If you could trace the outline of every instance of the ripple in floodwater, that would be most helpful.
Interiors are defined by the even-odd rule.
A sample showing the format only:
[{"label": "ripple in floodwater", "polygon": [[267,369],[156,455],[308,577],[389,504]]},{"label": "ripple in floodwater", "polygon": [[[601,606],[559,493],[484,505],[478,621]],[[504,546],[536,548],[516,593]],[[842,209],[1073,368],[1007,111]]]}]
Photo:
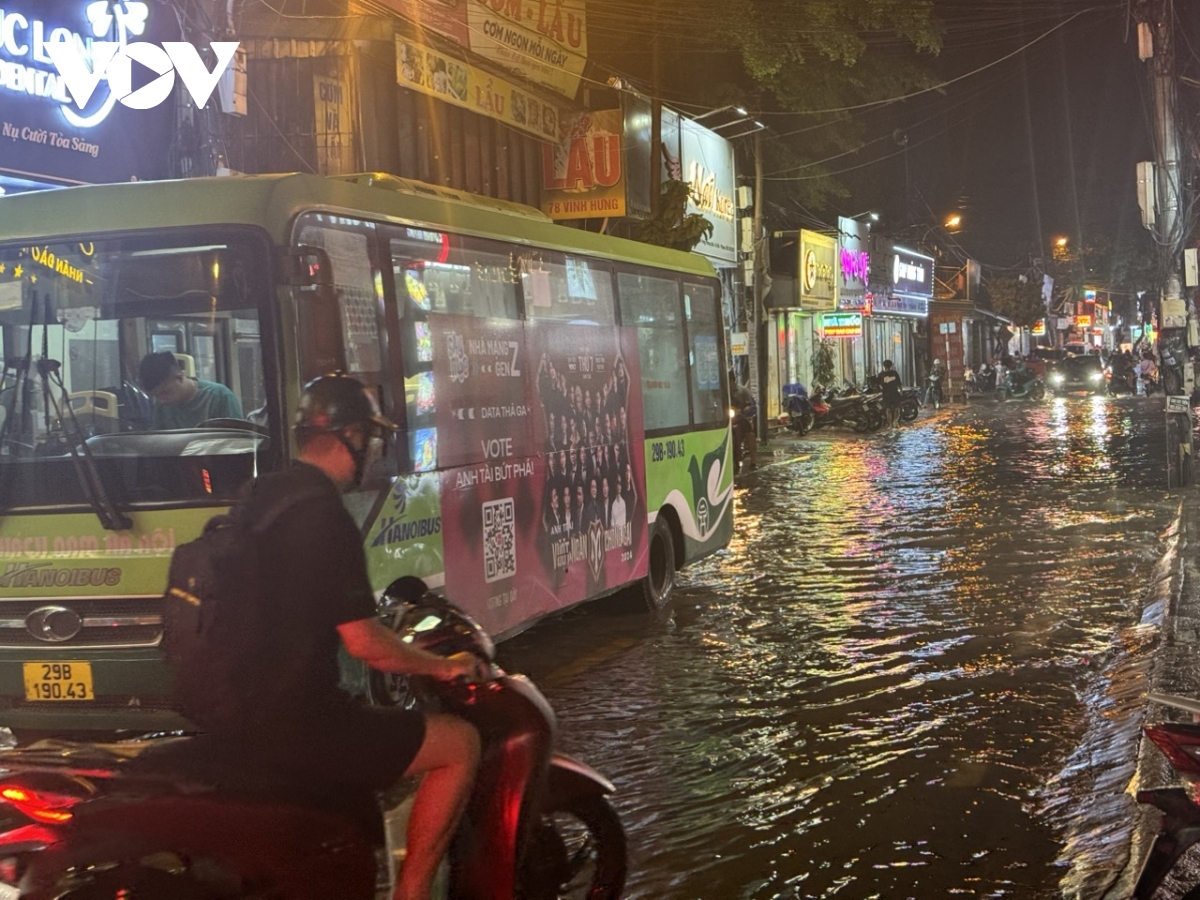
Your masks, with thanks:
[{"label": "ripple in floodwater", "polygon": [[[727,550],[682,572],[672,620],[660,624],[603,602],[503,645],[505,661],[538,677],[560,716],[563,745],[613,779],[632,854],[629,898],[892,898],[941,896],[1047,898],[1060,896],[1065,837],[1087,813],[1088,767],[1101,770],[1131,749],[1096,724],[1094,691],[1113,690],[1108,674],[1117,663],[1136,666],[1146,644],[1137,638],[1138,604],[1176,506],[1165,492],[1161,404],[1099,398],[973,409],[885,436],[804,444],[802,459],[762,470],[737,490],[737,534]],[[1099,836],[1088,851],[1104,853],[1108,839]]]}]

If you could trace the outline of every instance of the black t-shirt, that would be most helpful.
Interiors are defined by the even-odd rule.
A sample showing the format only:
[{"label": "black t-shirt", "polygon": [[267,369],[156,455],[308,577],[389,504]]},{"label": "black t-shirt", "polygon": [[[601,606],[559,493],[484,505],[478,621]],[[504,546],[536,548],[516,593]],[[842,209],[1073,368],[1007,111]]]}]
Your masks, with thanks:
[{"label": "black t-shirt", "polygon": [[888,406],[898,406],[902,399],[902,388],[901,377],[898,371],[894,369],[884,369],[877,377],[881,390],[883,403]]},{"label": "black t-shirt", "polygon": [[264,720],[297,722],[326,717],[349,707],[352,699],[339,686],[339,625],[376,616],[376,604],[368,578],[361,536],[334,483],[315,466],[299,463],[286,471],[265,476],[254,482],[244,508],[253,521],[257,511],[278,508],[282,496],[304,497],[284,510],[259,538],[260,578],[270,587],[260,601],[270,605],[269,620],[275,624],[270,634],[262,635],[262,653],[255,668],[260,682],[253,690],[255,709],[245,711]]}]

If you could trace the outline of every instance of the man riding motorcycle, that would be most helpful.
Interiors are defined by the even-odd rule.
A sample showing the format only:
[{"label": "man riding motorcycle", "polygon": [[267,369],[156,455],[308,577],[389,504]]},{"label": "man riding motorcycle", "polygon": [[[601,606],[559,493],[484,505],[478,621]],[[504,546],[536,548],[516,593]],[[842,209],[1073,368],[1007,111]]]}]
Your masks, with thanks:
[{"label": "man riding motorcycle", "polygon": [[737,448],[744,447],[750,467],[757,468],[757,402],[752,391],[746,386],[739,383],[732,371],[730,375],[731,393],[731,402],[734,413],[732,424],[735,452],[739,452]]},{"label": "man riding motorcycle", "polygon": [[404,642],[379,620],[358,527],[339,497],[359,484],[383,445],[383,433],[396,427],[380,414],[374,398],[358,380],[340,373],[319,377],[305,386],[295,424],[300,461],[288,470],[258,478],[241,509],[251,522],[266,519],[262,511],[282,508],[256,546],[263,589],[258,598],[278,625],[256,639],[256,659],[245,661],[244,707],[208,727],[215,738],[276,769],[306,779],[387,789],[405,776],[421,776],[409,825],[406,860],[397,880],[394,900],[428,900],[437,868],[468,800],[479,760],[481,738],[473,727],[456,716],[360,706],[339,687],[338,647],[382,672],[481,681],[486,675],[476,657],[463,653],[443,658]]}]

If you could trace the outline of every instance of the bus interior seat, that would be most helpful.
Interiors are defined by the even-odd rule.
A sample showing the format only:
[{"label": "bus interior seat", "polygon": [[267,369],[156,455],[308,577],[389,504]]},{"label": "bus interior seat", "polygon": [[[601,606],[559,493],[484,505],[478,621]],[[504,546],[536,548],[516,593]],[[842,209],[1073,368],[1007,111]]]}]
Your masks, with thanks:
[{"label": "bus interior seat", "polygon": [[122,381],[121,385],[102,388],[101,391],[113,393],[117,400],[117,412],[120,424],[119,430],[128,431],[145,431],[151,426],[154,405],[152,399],[136,385],[128,381]]},{"label": "bus interior seat", "polygon": [[119,410],[118,399],[115,393],[105,390],[71,392],[68,397],[72,418],[84,429],[90,429],[91,433],[112,433],[119,430]]},{"label": "bus interior seat", "polygon": [[174,355],[184,375],[189,378],[196,378],[196,366],[194,357],[190,354],[175,352]]}]

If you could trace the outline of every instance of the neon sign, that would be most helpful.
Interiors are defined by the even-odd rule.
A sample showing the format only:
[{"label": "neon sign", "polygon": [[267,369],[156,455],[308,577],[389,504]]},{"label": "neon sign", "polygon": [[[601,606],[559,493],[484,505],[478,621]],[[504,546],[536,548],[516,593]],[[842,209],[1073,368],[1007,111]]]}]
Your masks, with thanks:
[{"label": "neon sign", "polygon": [[865,283],[868,279],[869,271],[869,254],[865,252],[842,248],[840,252],[841,269],[843,277],[857,280]]},{"label": "neon sign", "polygon": [[832,313],[823,313],[821,320],[821,330],[825,338],[856,338],[862,336],[863,328],[862,312],[834,312]]}]

